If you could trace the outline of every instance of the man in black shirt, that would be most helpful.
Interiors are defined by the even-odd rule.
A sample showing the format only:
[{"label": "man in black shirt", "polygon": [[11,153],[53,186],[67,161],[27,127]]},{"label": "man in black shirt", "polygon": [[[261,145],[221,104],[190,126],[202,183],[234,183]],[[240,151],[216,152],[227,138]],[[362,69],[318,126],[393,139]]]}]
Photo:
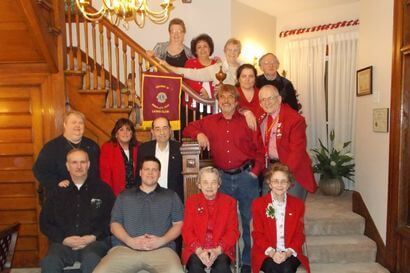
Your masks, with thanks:
[{"label": "man in black shirt", "polygon": [[296,97],[296,92],[291,82],[277,73],[277,69],[279,68],[279,62],[276,56],[272,53],[268,53],[259,58],[259,65],[264,74],[257,77],[256,82],[256,87],[260,89],[265,85],[269,84],[274,86],[278,89],[280,94],[282,98],[282,103],[286,103],[292,108],[299,112],[300,106]]},{"label": "man in black shirt", "polygon": [[75,111],[70,111],[65,115],[64,122],[64,131],[62,135],[46,143],[41,150],[33,167],[33,172],[36,178],[47,191],[51,191],[58,186],[63,187],[68,185],[70,176],[66,167],[66,156],[69,151],[75,148],[79,148],[85,150],[88,154],[90,160],[90,164],[89,176],[99,178],[99,146],[92,140],[83,136],[85,117],[81,112]]},{"label": "man in black shirt", "polygon": [[84,150],[78,149],[74,149],[68,152],[66,165],[70,176],[68,187],[56,187],[49,193],[40,215],[40,229],[48,238],[50,243],[46,257],[41,261],[42,273],[62,272],[63,267],[71,265],[76,261],[80,261],[82,273],[91,273],[100,260],[106,253],[109,248],[109,230],[110,214],[115,198],[109,186],[100,180],[94,177],[88,177],[88,171],[90,166],[90,162],[87,154]]}]

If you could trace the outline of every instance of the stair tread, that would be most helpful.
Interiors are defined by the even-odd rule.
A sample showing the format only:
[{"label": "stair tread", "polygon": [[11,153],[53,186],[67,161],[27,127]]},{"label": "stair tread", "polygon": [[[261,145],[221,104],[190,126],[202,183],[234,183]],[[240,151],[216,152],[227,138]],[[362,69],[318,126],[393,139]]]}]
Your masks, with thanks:
[{"label": "stair tread", "polygon": [[375,249],[376,245],[375,242],[369,238],[364,235],[359,235],[353,234],[351,235],[315,235],[307,236],[306,240],[308,247],[323,246],[331,246],[338,247],[336,246],[356,245],[358,244],[362,246],[374,247]]},{"label": "stair tread", "polygon": [[319,211],[315,213],[306,214],[305,219],[306,222],[318,220],[327,220],[336,221],[342,222],[348,220],[364,220],[364,218],[358,214],[355,213],[351,211],[344,210],[332,211],[330,207],[327,211]]},{"label": "stair tread", "polygon": [[[342,263],[338,264],[334,263],[321,263],[311,264],[311,272],[318,273],[330,273],[328,272],[337,273],[389,273],[389,271],[385,268],[379,264],[374,262],[369,263]],[[298,270],[297,273],[304,273],[305,271],[304,269]]]}]

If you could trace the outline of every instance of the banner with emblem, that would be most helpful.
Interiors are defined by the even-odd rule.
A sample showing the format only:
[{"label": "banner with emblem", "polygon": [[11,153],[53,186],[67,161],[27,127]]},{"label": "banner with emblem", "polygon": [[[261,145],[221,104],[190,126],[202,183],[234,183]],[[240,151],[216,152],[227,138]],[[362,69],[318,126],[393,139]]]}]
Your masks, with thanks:
[{"label": "banner with emblem", "polygon": [[144,72],[142,79],[142,90],[141,95],[143,115],[143,120],[142,127],[146,128],[150,128],[154,119],[158,117],[164,117],[168,118],[171,124],[171,128],[174,130],[180,130],[180,103],[182,80],[182,76],[175,74],[155,72]]}]

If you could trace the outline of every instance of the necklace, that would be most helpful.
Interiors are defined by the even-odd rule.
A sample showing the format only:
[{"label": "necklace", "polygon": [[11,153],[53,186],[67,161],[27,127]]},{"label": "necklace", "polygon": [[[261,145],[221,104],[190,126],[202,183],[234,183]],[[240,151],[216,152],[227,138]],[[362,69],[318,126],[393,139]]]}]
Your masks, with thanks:
[{"label": "necklace", "polygon": [[71,147],[73,149],[77,149],[81,148],[81,146],[82,138],[78,143],[74,143],[69,140],[66,138],[67,142]]}]

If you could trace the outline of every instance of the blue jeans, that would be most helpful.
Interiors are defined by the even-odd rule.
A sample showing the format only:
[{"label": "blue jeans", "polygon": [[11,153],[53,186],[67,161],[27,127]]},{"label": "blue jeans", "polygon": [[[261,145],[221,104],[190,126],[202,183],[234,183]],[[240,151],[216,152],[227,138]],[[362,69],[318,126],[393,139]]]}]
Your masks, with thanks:
[{"label": "blue jeans", "polygon": [[61,243],[50,243],[47,254],[41,262],[42,273],[56,273],[63,272],[63,268],[66,266],[70,266],[74,264],[74,262],[79,261],[81,262],[81,273],[91,273],[99,262],[102,257],[106,254],[109,248],[108,239],[103,241],[95,241],[84,248],[79,250],[73,250],[69,247],[64,245]]},{"label": "blue jeans", "polygon": [[227,174],[222,171],[220,171],[222,182],[220,190],[224,193],[229,195],[237,200],[239,204],[239,209],[242,222],[242,228],[243,232],[242,236],[244,243],[244,247],[242,255],[242,264],[247,265],[251,264],[250,254],[251,244],[250,232],[251,210],[252,201],[259,196],[259,190],[258,179],[250,175],[248,169],[238,174],[233,175]]}]

